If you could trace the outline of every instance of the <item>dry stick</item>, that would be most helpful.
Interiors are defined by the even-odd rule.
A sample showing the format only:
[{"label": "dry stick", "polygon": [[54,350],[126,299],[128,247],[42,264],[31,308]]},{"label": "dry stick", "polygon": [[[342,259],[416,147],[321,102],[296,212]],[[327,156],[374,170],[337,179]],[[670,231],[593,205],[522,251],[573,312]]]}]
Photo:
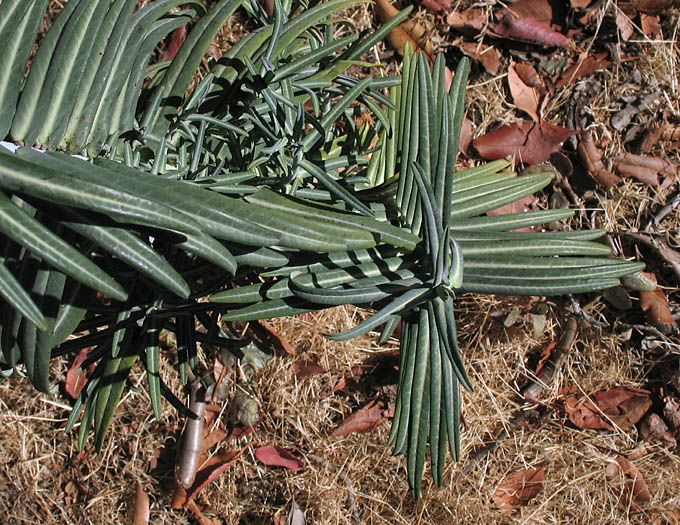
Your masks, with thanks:
[{"label": "dry stick", "polygon": [[666,263],[670,265],[679,283],[680,283],[680,254],[669,246],[664,240],[656,239],[649,234],[630,232],[624,232],[623,235],[650,248],[656,252]]},{"label": "dry stick", "polygon": [[652,226],[658,227],[663,219],[677,207],[680,203],[680,193],[678,193],[670,203],[664,206],[653,216],[645,227],[644,230],[648,232],[651,230]]},{"label": "dry stick", "polygon": [[[523,387],[520,391],[520,395],[526,403],[539,403],[539,397],[555,378],[576,339],[578,323],[575,316],[570,316],[564,329],[561,338],[544,364],[538,376]],[[510,434],[517,426],[526,421],[537,423],[548,413],[549,408],[543,405],[536,409],[522,410],[512,418],[508,424],[497,436],[494,440],[471,457],[466,466],[457,477],[456,482],[461,481],[467,476],[476,463],[494,451]]]},{"label": "dry stick", "polygon": [[[352,514],[353,522],[357,525],[361,523],[361,519],[358,506],[356,506],[356,500],[353,485],[351,480],[347,475],[340,471],[337,472],[338,477],[344,481],[347,487],[348,491],[347,503],[346,504]],[[314,454],[306,454],[306,458],[312,462],[324,467],[324,468],[330,472],[334,472],[329,464],[322,458]]]}]

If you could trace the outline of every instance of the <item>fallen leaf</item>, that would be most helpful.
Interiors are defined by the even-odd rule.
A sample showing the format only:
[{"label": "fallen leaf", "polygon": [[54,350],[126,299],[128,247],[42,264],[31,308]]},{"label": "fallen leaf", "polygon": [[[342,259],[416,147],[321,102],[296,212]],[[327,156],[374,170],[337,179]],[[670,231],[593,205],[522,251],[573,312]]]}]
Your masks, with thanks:
[{"label": "fallen leaf", "polygon": [[662,40],[663,36],[662,29],[660,21],[659,16],[650,15],[645,13],[641,13],[640,18],[640,24],[643,32],[649,39],[654,40]]},{"label": "fallen leaf", "polygon": [[259,0],[260,5],[262,5],[262,6],[269,17],[273,17],[274,16],[275,8],[275,0]]},{"label": "fallen leaf", "polygon": [[530,19],[548,24],[554,28],[561,28],[564,23],[567,9],[563,2],[558,2],[551,0],[516,0],[515,2],[509,3],[507,7],[500,12],[505,13],[511,13],[518,18]]},{"label": "fallen leaf", "polygon": [[641,434],[644,440],[651,442],[658,442],[669,448],[673,449],[677,447],[677,442],[664,421],[658,414],[651,412],[642,421],[640,428]]},{"label": "fallen leaf", "polygon": [[634,28],[633,24],[631,20],[626,14],[619,10],[616,17],[616,24],[621,36],[622,40],[627,42],[634,34]]},{"label": "fallen leaf", "polygon": [[516,106],[520,109],[524,111],[535,121],[539,121],[538,108],[540,95],[537,89],[526,84],[515,69],[515,64],[511,64],[508,69],[508,83],[511,95]]},{"label": "fallen leaf", "polygon": [[[523,213],[535,210],[536,208],[536,203],[534,195],[528,195],[514,202],[502,206],[493,210],[487,211],[487,215],[491,215],[493,216],[510,214]],[[536,231],[531,227],[523,227],[512,230],[512,231],[525,232]]]},{"label": "fallen leaf", "polygon": [[459,152],[465,155],[472,141],[472,127],[473,125],[471,120],[465,117],[462,124],[460,137],[459,144]]},{"label": "fallen leaf", "polygon": [[665,403],[664,408],[664,416],[668,421],[673,429],[674,430],[680,430],[680,401],[679,401],[671,396],[667,396],[664,400]]},{"label": "fallen leaf", "polygon": [[475,148],[484,159],[491,160],[501,159],[515,156],[517,161],[529,165],[539,164],[547,160],[553,152],[557,151],[565,140],[566,140],[576,132],[544,121],[536,123],[525,120],[499,128],[476,139],[473,143]]},{"label": "fallen leaf", "polygon": [[633,7],[637,10],[649,14],[659,14],[674,6],[679,6],[680,4],[679,0],[633,0]]},{"label": "fallen leaf", "polygon": [[460,32],[470,35],[476,35],[484,29],[488,20],[487,12],[480,9],[471,8],[462,12],[456,11],[451,12],[447,17],[447,23],[454,29]]},{"label": "fallen leaf", "polygon": [[177,54],[186,40],[187,32],[187,28],[185,24],[172,32],[168,43],[166,49],[161,56],[159,62],[171,61]]},{"label": "fallen leaf", "polygon": [[570,396],[566,398],[565,409],[570,421],[579,428],[586,429],[603,429],[612,430],[616,427],[623,429],[627,429],[632,427],[641,420],[652,404],[649,391],[632,387],[620,386],[612,389],[599,391],[588,397],[582,397]]},{"label": "fallen leaf", "polygon": [[519,18],[511,12],[505,12],[498,22],[493,22],[488,25],[494,35],[503,38],[536,44],[548,47],[553,47],[570,48],[574,47],[573,43],[569,38],[562,34],[551,29],[551,26],[547,23],[530,18]]},{"label": "fallen leaf", "polygon": [[669,334],[674,328],[675,324],[665,293],[662,288],[657,286],[656,290],[649,292],[644,291],[640,293],[640,305],[642,309],[646,314],[647,320],[662,331]]},{"label": "fallen leaf", "polygon": [[603,162],[601,153],[592,136],[589,132],[582,132],[577,148],[580,158],[589,173],[598,184],[606,190],[610,190],[614,186],[620,181],[619,177],[611,171],[607,170]]},{"label": "fallen leaf", "polygon": [[540,378],[544,367],[551,357],[554,350],[557,346],[557,341],[553,340],[542,350],[540,358],[536,368],[536,372],[535,373],[536,377]]},{"label": "fallen leaf", "polygon": [[[402,23],[390,32],[387,38],[389,43],[399,54],[403,55],[406,44],[410,42],[415,51],[423,50],[430,57],[433,53],[433,49],[431,44],[425,36],[425,29],[421,24],[410,21]],[[399,13],[400,11],[396,8],[387,0],[375,0],[375,10],[379,19],[384,23],[388,21]]]},{"label": "fallen leaf", "polygon": [[448,13],[451,9],[451,0],[423,0],[423,6],[427,9],[437,14],[442,13]]},{"label": "fallen leaf", "polygon": [[284,448],[276,446],[264,446],[255,450],[255,457],[261,462],[268,466],[278,466],[287,468],[296,472],[301,471],[305,469],[304,463],[298,458]]},{"label": "fallen leaf", "polygon": [[331,438],[335,438],[355,432],[361,432],[369,430],[373,430],[379,426],[385,418],[384,411],[385,407],[382,401],[373,400],[365,406],[352,414],[341,423],[330,435]]},{"label": "fallen leaf", "polygon": [[86,361],[88,352],[92,349],[90,347],[81,349],[67,373],[65,384],[65,392],[74,399],[77,399],[92,373],[96,366],[96,362],[91,363],[90,365],[83,370],[79,370],[81,365]]},{"label": "fallen leaf", "polygon": [[[650,500],[650,495],[645,481],[642,475],[632,462],[623,456],[617,456],[616,459],[609,464],[606,469],[606,475],[609,480],[617,480],[623,483],[623,488],[632,498],[632,503],[636,505],[646,502]],[[624,498],[627,501],[629,497]]]},{"label": "fallen leaf", "polygon": [[585,9],[588,7],[592,0],[570,0],[570,2],[572,9]]},{"label": "fallen leaf", "polygon": [[647,156],[631,154],[626,152],[616,157],[616,168],[622,175],[635,178],[646,184],[653,185],[658,185],[661,177],[661,187],[664,188],[672,184],[678,177],[678,171],[677,167],[668,161],[658,157]]},{"label": "fallen leaf", "polygon": [[295,375],[298,377],[304,377],[319,374],[325,373],[327,371],[315,360],[311,359],[309,360],[304,359],[293,362],[293,367],[295,371]]},{"label": "fallen leaf", "polygon": [[523,470],[514,474],[505,480],[499,485],[494,494],[494,500],[504,514],[511,514],[515,507],[519,505],[525,505],[538,494],[542,489],[545,476],[545,466]]},{"label": "fallen leaf", "polygon": [[583,52],[579,57],[578,61],[563,72],[556,84],[556,89],[561,89],[570,83],[575,82],[584,77],[588,76],[597,71],[605,69],[611,65],[611,62],[605,58],[606,54],[589,55]]},{"label": "fallen leaf", "polygon": [[296,349],[289,344],[287,340],[278,333],[270,324],[263,320],[259,320],[250,324],[250,327],[256,334],[260,338],[262,342],[276,350],[279,354],[284,353],[291,355],[296,355]]},{"label": "fallen leaf", "polygon": [[133,517],[133,521],[134,525],[147,525],[149,522],[150,513],[149,504],[150,506],[149,498],[144,489],[141,483],[137,480]]},{"label": "fallen leaf", "polygon": [[654,525],[680,525],[680,508],[676,507],[672,507],[668,508],[658,510],[661,514],[658,518],[654,523]]},{"label": "fallen leaf", "polygon": [[519,62],[521,63],[514,63],[513,68],[517,74],[524,84],[533,88],[537,88],[541,90],[544,88],[544,83],[542,79],[535,69],[528,64]]},{"label": "fallen leaf", "polygon": [[228,451],[219,453],[211,457],[202,465],[197,473],[195,482],[187,491],[187,502],[193,500],[205,487],[211,483],[231,466],[240,456],[245,450],[245,448],[239,451]]},{"label": "fallen leaf", "polygon": [[468,42],[459,41],[454,44],[466,55],[481,63],[486,70],[493,75],[498,74],[501,60],[501,54],[496,48],[482,43]]}]

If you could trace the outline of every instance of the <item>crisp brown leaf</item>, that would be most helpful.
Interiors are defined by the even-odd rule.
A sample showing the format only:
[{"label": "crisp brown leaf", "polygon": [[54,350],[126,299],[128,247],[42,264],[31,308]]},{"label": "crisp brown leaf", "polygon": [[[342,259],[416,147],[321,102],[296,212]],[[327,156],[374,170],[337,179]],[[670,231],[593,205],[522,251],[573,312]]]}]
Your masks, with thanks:
[{"label": "crisp brown leaf", "polygon": [[80,366],[84,363],[91,348],[89,346],[88,348],[84,348],[79,352],[67,373],[65,384],[65,392],[74,399],[78,398],[82,390],[85,386],[90,376],[93,372],[96,366],[96,363],[91,363],[88,367],[83,370],[79,370]]},{"label": "crisp brown leaf", "polygon": [[361,432],[369,430],[373,430],[379,426],[385,418],[384,411],[385,407],[382,401],[373,400],[365,406],[345,419],[330,435],[331,438],[336,438],[354,432]]},{"label": "crisp brown leaf", "polygon": [[606,54],[589,55],[583,52],[579,57],[577,62],[565,70],[556,83],[556,88],[561,89],[569,84],[600,70],[605,69],[611,65],[611,62],[605,58]]},{"label": "crisp brown leaf", "polygon": [[608,390],[599,391],[588,397],[582,397],[570,396],[566,398],[565,410],[571,422],[578,427],[584,429],[603,429],[614,430],[614,425],[622,429],[630,428],[640,421],[652,404],[649,391],[632,387],[621,386]]},{"label": "crisp brown leaf", "polygon": [[664,400],[665,403],[664,408],[664,417],[667,419],[673,430],[680,430],[680,401],[672,396],[667,396]]},{"label": "crisp brown leaf", "polygon": [[488,18],[485,10],[472,8],[462,12],[456,11],[452,11],[447,17],[447,23],[454,29],[465,34],[472,35],[476,35],[482,31],[486,25]]},{"label": "crisp brown leaf", "polygon": [[677,442],[663,419],[658,414],[651,412],[643,419],[640,428],[641,434],[644,440],[651,442],[658,442],[669,448],[673,449],[677,447]]},{"label": "crisp brown leaf", "polygon": [[663,331],[668,332],[672,331],[675,324],[665,293],[661,287],[657,287],[655,291],[649,292],[644,291],[640,293],[640,306],[645,313],[648,321],[659,328]]},{"label": "crisp brown leaf", "polygon": [[296,472],[301,471],[305,469],[304,463],[298,458],[284,448],[276,446],[264,446],[255,450],[255,457],[261,462],[268,466],[278,466],[287,468]]},{"label": "crisp brown leaf", "polygon": [[630,18],[626,14],[619,10],[616,17],[616,24],[621,36],[621,39],[626,42],[633,36],[634,32],[634,26]]},{"label": "crisp brown leaf", "polygon": [[676,7],[680,6],[680,0],[633,0],[632,3],[634,8],[641,12],[649,14],[659,14],[672,7]]},{"label": "crisp brown leaf", "polygon": [[[412,21],[408,21],[401,24],[389,33],[387,38],[389,43],[399,54],[403,55],[406,44],[410,42],[415,51],[423,50],[430,57],[433,53],[433,49],[431,44],[425,35],[425,30],[422,25]],[[399,10],[392,5],[388,0],[375,0],[375,10],[378,17],[384,24],[399,13]]]},{"label": "crisp brown leaf", "polygon": [[186,508],[198,494],[231,466],[246,449],[238,451],[232,451],[222,452],[211,457],[202,464],[193,483],[188,489],[184,489],[179,483],[176,483],[175,492],[173,496],[172,507],[176,509],[182,508]]},{"label": "crisp brown leaf", "polygon": [[645,13],[641,13],[640,18],[640,24],[643,32],[649,39],[654,40],[663,40],[663,34],[659,16],[650,15]]},{"label": "crisp brown leaf", "polygon": [[508,514],[512,513],[515,507],[521,505],[525,505],[532,499],[539,494],[543,487],[543,483],[545,476],[545,466],[523,470],[514,474],[505,480],[499,485],[494,494],[494,501],[500,508],[502,512]]},{"label": "crisp brown leaf", "polygon": [[481,43],[459,41],[454,44],[466,55],[481,63],[486,70],[493,75],[496,75],[499,71],[501,59],[501,53],[494,47]]},{"label": "crisp brown leaf", "polygon": [[567,10],[566,6],[563,6],[564,2],[558,2],[551,0],[518,0],[508,4],[508,6],[500,12],[504,13],[511,13],[518,18],[530,19],[548,24],[555,28],[561,28],[564,22]]},{"label": "crisp brown leaf", "polygon": [[612,172],[607,170],[603,162],[601,153],[592,136],[589,132],[582,132],[577,148],[580,158],[588,172],[598,184],[606,190],[610,190],[614,186],[620,181],[619,177]]},{"label": "crisp brown leaf", "polygon": [[144,489],[141,483],[137,480],[136,492],[133,515],[133,525],[146,525],[149,523],[150,511],[150,505],[149,498]]},{"label": "crisp brown leaf", "polygon": [[159,62],[169,61],[173,59],[179,51],[184,43],[186,39],[187,33],[187,26],[182,26],[172,32],[166,49],[160,58]]},{"label": "crisp brown leaf", "polygon": [[[533,195],[528,195],[514,202],[502,206],[493,210],[488,211],[486,215],[500,215],[520,213],[524,213],[535,209],[536,205],[535,199]],[[511,231],[525,231],[523,232],[535,231],[532,227],[522,227]]]},{"label": "crisp brown leaf", "polygon": [[462,124],[459,145],[459,152],[465,155],[472,141],[472,121],[466,117],[465,117]]},{"label": "crisp brown leaf", "polygon": [[624,489],[632,498],[632,503],[638,505],[650,500],[650,494],[645,481],[642,475],[632,462],[623,456],[617,456],[616,459],[609,464],[606,469],[606,475],[609,480],[617,480],[623,483]]},{"label": "crisp brown leaf", "polygon": [[562,143],[575,133],[575,131],[545,122],[533,122],[524,120],[519,122],[499,128],[476,139],[472,144],[481,156],[488,160],[502,159],[515,156],[517,161],[529,165],[539,164],[547,160],[551,154],[559,149]]},{"label": "crisp brown leaf", "polygon": [[434,13],[437,14],[450,12],[452,8],[451,5],[451,0],[423,0],[423,6]]},{"label": "crisp brown leaf", "polygon": [[677,167],[668,161],[658,157],[647,156],[631,154],[626,152],[616,157],[616,168],[621,175],[635,178],[646,184],[657,186],[661,181],[661,187],[665,188],[671,185],[678,178],[678,171]]},{"label": "crisp brown leaf", "polygon": [[296,349],[269,324],[266,321],[260,320],[250,324],[250,328],[254,331],[256,336],[264,343],[272,348],[280,354],[283,353],[290,355],[296,355]]},{"label": "crisp brown leaf", "polygon": [[295,375],[298,377],[304,377],[319,374],[325,373],[327,371],[315,360],[311,360],[301,359],[293,363],[293,367],[295,371]]},{"label": "crisp brown leaf", "polygon": [[538,108],[540,95],[537,89],[526,84],[518,73],[515,68],[515,64],[511,64],[508,69],[508,82],[513,101],[518,108],[524,111],[535,121],[539,121]]}]

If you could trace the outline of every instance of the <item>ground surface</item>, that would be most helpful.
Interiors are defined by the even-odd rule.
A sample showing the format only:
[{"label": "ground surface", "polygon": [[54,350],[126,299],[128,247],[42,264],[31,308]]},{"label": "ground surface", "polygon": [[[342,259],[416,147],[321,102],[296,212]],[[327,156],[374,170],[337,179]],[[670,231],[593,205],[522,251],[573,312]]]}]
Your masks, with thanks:
[{"label": "ground surface", "polygon": [[[632,306],[620,311],[599,294],[550,301],[545,326],[534,329],[531,311],[537,300],[465,295],[459,298],[457,313],[462,347],[476,391],[463,397],[462,462],[448,465],[443,489],[434,488],[426,474],[422,500],[415,502],[408,495],[404,457],[393,458],[386,444],[390,421],[383,422],[376,430],[329,439],[329,435],[345,417],[374,399],[390,400],[390,373],[358,379],[358,386],[327,395],[355,366],[377,361],[389,364],[397,341],[378,347],[373,336],[341,344],[323,339],[322,334],[351,327],[364,313],[348,308],[274,322],[274,328],[297,352],[295,358],[282,352],[247,382],[241,382],[259,403],[262,419],[251,435],[217,445],[214,450],[245,450],[242,456],[196,499],[205,516],[226,523],[271,523],[275,514],[295,500],[311,523],[329,524],[560,523],[680,523],[680,450],[643,435],[641,423],[626,429],[580,429],[566,416],[566,398],[622,386],[648,389],[652,412],[662,417],[672,429],[672,417],[663,407],[678,398],[680,387],[678,332],[641,312],[639,293],[630,291]],[[579,213],[565,228],[603,227],[614,233],[609,238],[618,255],[645,261],[667,297],[671,314],[678,312],[677,213],[674,206],[661,218],[663,207],[677,202],[678,180],[665,170],[655,184],[626,177],[608,192],[594,179],[607,170],[626,175],[616,160],[622,152],[639,153],[647,133],[655,127],[677,127],[680,73],[679,8],[654,11],[654,2],[599,2],[590,10],[569,10],[559,30],[572,38],[573,47],[557,48],[486,36],[481,40],[451,27],[450,13],[434,14],[418,2],[412,18],[424,26],[432,46],[445,52],[450,68],[460,59],[460,42],[482,42],[498,52],[499,62],[495,75],[474,61],[468,94],[472,139],[500,126],[529,117],[509,84],[508,70],[512,62],[532,65],[544,82],[542,120],[592,134],[603,164],[592,166],[575,152],[581,137],[566,142],[553,162],[562,169],[565,157],[573,167],[560,189]],[[141,370],[133,380],[140,390],[127,394],[114,420],[104,452],[78,452],[74,437],[63,432],[70,401],[62,389],[54,396],[37,395],[22,378],[13,377],[0,383],[0,513],[6,523],[129,523],[138,481],[150,498],[151,523],[195,523],[193,513],[171,509],[175,455],[183,421],[169,406],[160,422],[152,417]],[[557,374],[533,404],[521,399],[519,390],[533,379],[540,352],[565,332],[568,315],[579,312],[577,337]],[[514,473],[544,466],[545,477],[538,495],[502,513],[494,496],[500,484]],[[305,465],[300,472],[265,465],[254,457],[256,446],[277,445],[294,453]],[[643,498],[629,476],[607,475],[607,467],[619,456],[629,457],[646,483],[650,498]],[[645,155],[678,167],[678,147],[666,134],[655,139]],[[565,68],[595,55],[603,61],[597,71],[556,88]],[[371,4],[348,12],[359,28],[377,24]],[[386,44],[372,56],[389,70],[398,70],[398,55]],[[293,364],[302,360],[320,365],[324,372],[303,377]],[[668,243],[664,254],[628,234],[640,230],[651,240]],[[542,207],[561,193],[555,185],[530,205]],[[472,146],[460,161],[471,165],[481,159]],[[531,408],[540,414],[515,425],[510,422]],[[62,386],[68,362],[53,370],[56,383]],[[497,447],[473,463],[475,454],[493,442]],[[475,3],[483,11],[499,9],[493,1]],[[237,20],[223,39],[245,30]],[[470,2],[450,2],[463,14]],[[164,377],[174,374],[170,352]],[[638,4],[653,5],[645,13],[630,8]],[[633,33],[629,34],[623,16],[627,16]],[[508,437],[495,439],[505,428]],[[414,2],[397,2],[399,8]]]}]

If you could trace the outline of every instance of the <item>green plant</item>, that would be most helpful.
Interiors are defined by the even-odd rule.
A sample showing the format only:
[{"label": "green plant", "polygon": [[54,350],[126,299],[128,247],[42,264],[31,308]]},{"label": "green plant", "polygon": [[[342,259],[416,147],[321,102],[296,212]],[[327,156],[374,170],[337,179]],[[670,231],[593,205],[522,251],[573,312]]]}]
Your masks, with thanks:
[{"label": "green plant", "polygon": [[[78,441],[82,448],[92,427],[100,448],[131,369],[139,359],[145,367],[153,410],[159,417],[162,396],[189,417],[196,417],[169,389],[159,374],[161,329],[176,333],[179,376],[186,383],[197,362],[198,343],[207,343],[236,353],[246,342],[233,335],[229,323],[293,314],[340,304],[358,304],[378,310],[372,318],[335,338],[349,338],[381,326],[387,338],[401,319],[401,370],[397,410],[390,439],[397,453],[408,452],[409,483],[418,497],[428,442],[435,481],[441,485],[447,446],[458,457],[459,384],[471,389],[457,342],[453,311],[454,291],[543,295],[583,292],[618,285],[618,277],[638,270],[642,265],[606,258],[610,249],[592,241],[604,232],[517,233],[508,230],[567,218],[569,209],[495,217],[483,213],[532,193],[550,183],[550,173],[516,177],[502,161],[455,173],[468,63],[459,64],[451,91],[445,90],[443,58],[437,60],[432,73],[424,57],[406,53],[402,77],[358,80],[344,73],[370,48],[408,15],[407,9],[374,34],[336,38],[330,15],[358,0],[334,0],[307,4],[277,1],[275,19],[269,20],[255,1],[245,5],[257,28],[212,66],[207,76],[187,95],[198,66],[218,30],[243,2],[223,0],[206,12],[198,1],[158,0],[133,13],[135,0],[70,1],[41,43],[26,79],[22,77],[47,0],[5,1],[0,6],[0,28],[13,34],[1,55],[9,66],[0,86],[0,136],[48,148],[44,153],[24,146],[15,154],[0,149],[0,294],[3,298],[0,364],[5,375],[23,369],[37,389],[50,393],[50,359],[92,347],[83,366],[98,363],[69,417],[69,430],[82,414]],[[170,63],[147,65],[160,38],[201,14],[179,53]],[[373,112],[377,125],[356,127],[353,112]],[[72,153],[86,153],[90,160],[73,157]]]}]

